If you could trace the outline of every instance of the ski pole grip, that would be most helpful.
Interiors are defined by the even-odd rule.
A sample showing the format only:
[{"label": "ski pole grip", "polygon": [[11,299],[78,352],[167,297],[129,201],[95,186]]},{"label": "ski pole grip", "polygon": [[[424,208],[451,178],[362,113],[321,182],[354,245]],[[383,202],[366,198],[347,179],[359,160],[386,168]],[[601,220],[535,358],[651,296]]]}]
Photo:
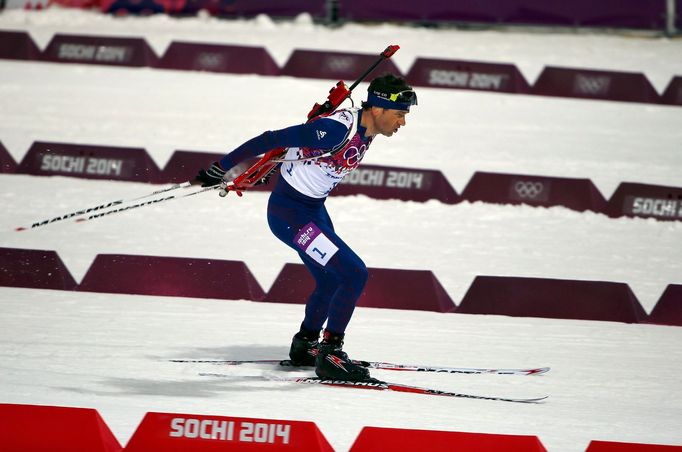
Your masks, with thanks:
[{"label": "ski pole grip", "polygon": [[394,55],[400,48],[400,46],[398,45],[389,45],[381,54],[382,57],[387,59]]}]

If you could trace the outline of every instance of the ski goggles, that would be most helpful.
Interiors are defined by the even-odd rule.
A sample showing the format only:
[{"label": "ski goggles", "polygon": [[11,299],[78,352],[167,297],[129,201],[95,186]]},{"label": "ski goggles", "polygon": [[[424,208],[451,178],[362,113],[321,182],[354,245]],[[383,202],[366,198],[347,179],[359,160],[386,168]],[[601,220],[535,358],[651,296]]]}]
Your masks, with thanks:
[{"label": "ski goggles", "polygon": [[411,105],[417,105],[417,96],[415,92],[410,89],[391,94],[374,91],[369,92],[367,102],[369,105],[383,108],[409,111]]}]

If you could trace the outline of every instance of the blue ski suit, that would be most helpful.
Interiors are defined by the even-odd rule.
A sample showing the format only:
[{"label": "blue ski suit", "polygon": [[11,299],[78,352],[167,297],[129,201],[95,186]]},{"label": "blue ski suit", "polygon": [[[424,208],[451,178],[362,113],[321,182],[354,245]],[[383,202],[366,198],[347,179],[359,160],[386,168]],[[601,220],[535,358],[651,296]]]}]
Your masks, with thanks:
[{"label": "blue ski suit", "polygon": [[[315,280],[316,286],[306,303],[305,316],[301,326],[309,331],[319,331],[327,321],[326,329],[333,333],[343,334],[351,318],[357,301],[362,293],[368,277],[366,265],[357,255],[336,233],[331,219],[325,207],[325,201],[330,192],[347,174],[356,169],[372,141],[372,137],[365,136],[366,130],[360,124],[362,116],[362,110],[340,110],[307,123],[275,131],[269,131],[248,141],[224,157],[220,162],[223,169],[228,170],[249,157],[257,156],[277,147],[288,148],[278,181],[269,199],[267,214],[269,226],[274,235],[297,253]],[[331,149],[335,150],[334,156],[314,158]]]}]

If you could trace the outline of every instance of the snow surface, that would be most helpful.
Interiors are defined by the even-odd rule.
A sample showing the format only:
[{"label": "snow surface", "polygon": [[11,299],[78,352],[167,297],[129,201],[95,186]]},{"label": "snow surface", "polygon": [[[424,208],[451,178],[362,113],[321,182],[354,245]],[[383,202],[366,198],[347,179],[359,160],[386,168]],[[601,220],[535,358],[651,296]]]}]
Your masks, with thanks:
[{"label": "snow surface", "polygon": [[[376,377],[453,391],[508,396],[550,395],[546,403],[528,405],[296,386],[248,378],[274,371],[253,367],[231,369],[167,363],[169,358],[276,358],[285,356],[302,315],[302,306],[259,303],[0,288],[0,402],[96,407],[121,443],[125,444],[146,411],[158,411],[315,421],[336,450],[348,450],[363,425],[536,435],[550,451],[582,451],[592,439],[672,444],[682,444],[682,328],[585,321],[446,314],[358,308],[348,331],[346,348],[352,358],[461,366],[552,366],[550,374],[534,377],[398,374],[375,370]],[[668,283],[682,284],[682,224],[640,219],[617,219],[560,208],[381,201],[359,196],[330,198],[327,204],[338,231],[370,267],[431,269],[457,304],[476,275],[506,275],[627,282],[649,313]],[[0,140],[18,162],[34,140],[145,147],[162,168],[176,148],[224,153],[257,133],[295,123],[330,89],[329,81],[11,61],[0,61]],[[408,125],[391,139],[377,138],[364,163],[440,169],[460,192],[475,170],[591,178],[607,198],[621,181],[681,186],[682,108],[420,88],[418,105],[408,117]],[[54,32],[145,36],[160,54],[172,39],[265,45],[281,65],[293,48],[352,48],[373,54],[394,43],[402,45],[395,62],[406,71],[417,56],[457,58],[518,63],[531,83],[544,64],[643,71],[660,91],[674,74],[682,74],[682,41],[638,36],[480,32],[354,25],[328,31],[301,17],[290,23],[275,23],[263,16],[251,21],[221,21],[205,18],[175,20],[165,17],[115,19],[91,13],[53,8],[45,12],[7,11],[0,13],[0,29],[27,29],[43,48]],[[284,264],[298,260],[270,234],[264,218],[267,193],[250,193],[241,198],[203,195],[81,224],[65,222],[17,234],[12,228],[109,200],[139,196],[157,188],[146,184],[0,174],[0,247],[55,249],[79,282],[97,253],[138,254],[244,260],[266,291]],[[200,371],[227,371],[232,377],[221,381],[197,376]]]}]

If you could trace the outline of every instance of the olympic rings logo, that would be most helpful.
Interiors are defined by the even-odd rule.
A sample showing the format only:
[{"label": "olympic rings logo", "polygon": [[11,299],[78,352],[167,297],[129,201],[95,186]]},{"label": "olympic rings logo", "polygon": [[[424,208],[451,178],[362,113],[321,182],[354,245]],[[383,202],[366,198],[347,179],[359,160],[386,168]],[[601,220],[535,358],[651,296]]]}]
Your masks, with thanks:
[{"label": "olympic rings logo", "polygon": [[534,199],[538,197],[544,190],[544,183],[537,181],[538,182],[528,181],[517,181],[514,185],[514,190],[520,198],[529,199]]},{"label": "olympic rings logo", "polygon": [[574,80],[574,94],[593,95],[604,95],[608,94],[611,83],[611,78],[608,76],[596,76],[581,74],[577,74]]},{"label": "olympic rings logo", "polygon": [[225,66],[226,60],[225,56],[219,53],[209,52],[201,52],[197,57],[195,62],[197,67],[200,69],[212,70],[216,70],[221,68]]},{"label": "olympic rings logo", "polygon": [[354,67],[356,63],[356,58],[352,56],[333,56],[325,59],[325,64],[327,69],[335,72],[347,72],[351,71]]},{"label": "olympic rings logo", "polygon": [[366,147],[363,143],[359,149],[355,146],[350,146],[344,153],[343,157],[345,160],[345,167],[353,169],[358,166],[363,157],[366,151]]}]

